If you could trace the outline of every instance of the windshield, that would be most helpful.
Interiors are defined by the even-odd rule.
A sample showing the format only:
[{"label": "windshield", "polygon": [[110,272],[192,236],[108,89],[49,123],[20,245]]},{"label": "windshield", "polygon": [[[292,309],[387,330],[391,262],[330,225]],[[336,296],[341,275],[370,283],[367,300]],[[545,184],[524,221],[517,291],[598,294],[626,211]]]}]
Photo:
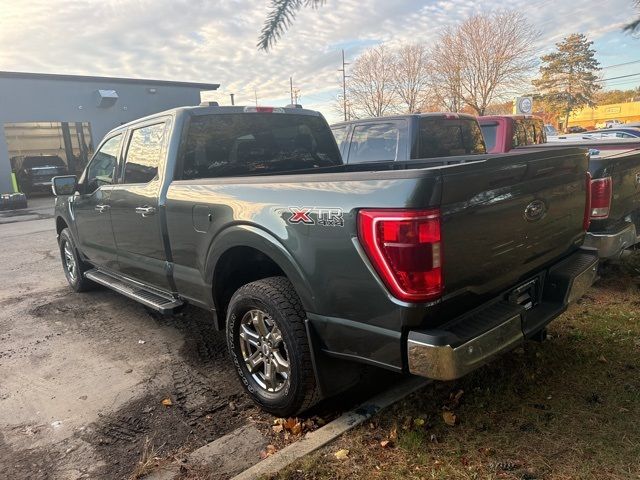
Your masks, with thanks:
[{"label": "windshield", "polygon": [[23,168],[48,167],[64,167],[65,165],[63,161],[60,157],[54,156],[40,156],[36,157],[27,157],[24,159]]},{"label": "windshield", "polygon": [[239,175],[273,174],[281,172],[342,165],[342,159],[331,131],[323,118],[309,115],[268,113],[242,113],[238,114],[219,114],[196,116],[191,119],[182,156],[182,179],[210,178]]}]

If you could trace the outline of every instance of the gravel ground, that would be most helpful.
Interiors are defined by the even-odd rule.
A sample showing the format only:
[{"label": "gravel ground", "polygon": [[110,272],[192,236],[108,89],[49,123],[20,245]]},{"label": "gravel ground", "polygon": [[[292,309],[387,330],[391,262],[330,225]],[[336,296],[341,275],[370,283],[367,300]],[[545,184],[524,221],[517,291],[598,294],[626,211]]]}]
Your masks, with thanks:
[{"label": "gravel ground", "polygon": [[[67,286],[60,264],[53,223],[46,208],[39,208],[36,214],[4,215],[0,227],[0,278],[4,279],[0,297],[0,463],[3,477],[15,479],[82,478],[127,478],[139,459],[145,442],[159,455],[200,446],[244,424],[250,415],[261,416],[241,390],[228,360],[223,335],[214,330],[207,313],[194,309],[186,309],[174,316],[158,316],[136,303],[106,289],[76,295]],[[162,399],[171,399],[172,406],[162,406]]]}]

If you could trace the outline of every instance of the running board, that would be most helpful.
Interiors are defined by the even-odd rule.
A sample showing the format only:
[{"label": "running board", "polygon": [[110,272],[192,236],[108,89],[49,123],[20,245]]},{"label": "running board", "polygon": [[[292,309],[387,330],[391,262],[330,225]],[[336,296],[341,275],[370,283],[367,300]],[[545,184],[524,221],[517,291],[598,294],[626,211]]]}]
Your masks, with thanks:
[{"label": "running board", "polygon": [[161,294],[136,282],[130,281],[104,272],[96,269],[88,270],[83,276],[97,283],[107,287],[121,294],[142,304],[163,314],[170,314],[185,303],[181,300],[171,296]]}]

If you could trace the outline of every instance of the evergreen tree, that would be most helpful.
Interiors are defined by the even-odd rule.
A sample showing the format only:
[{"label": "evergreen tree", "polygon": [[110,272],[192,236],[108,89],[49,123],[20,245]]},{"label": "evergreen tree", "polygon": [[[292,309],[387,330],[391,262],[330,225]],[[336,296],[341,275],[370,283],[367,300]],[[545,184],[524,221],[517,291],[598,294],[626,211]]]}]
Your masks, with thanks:
[{"label": "evergreen tree", "polygon": [[595,57],[595,51],[592,47],[593,42],[588,40],[584,34],[573,34],[556,44],[556,51],[541,57],[540,78],[532,82],[541,95],[542,100],[556,112],[564,117],[564,129],[568,124],[568,120],[571,113],[582,108],[595,106],[595,96],[600,87],[596,73],[600,69],[599,64]]}]

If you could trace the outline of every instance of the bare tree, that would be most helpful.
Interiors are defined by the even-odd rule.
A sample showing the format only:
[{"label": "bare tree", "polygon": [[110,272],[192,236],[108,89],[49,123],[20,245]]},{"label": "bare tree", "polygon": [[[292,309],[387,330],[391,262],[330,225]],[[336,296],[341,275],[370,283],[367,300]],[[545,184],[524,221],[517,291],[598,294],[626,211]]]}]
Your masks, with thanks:
[{"label": "bare tree", "polygon": [[377,117],[394,112],[398,102],[398,96],[394,87],[394,64],[392,52],[389,48],[383,45],[364,51],[354,62],[347,85],[347,97],[352,107],[352,113],[355,118],[372,117]]},{"label": "bare tree", "polygon": [[407,113],[418,113],[425,102],[429,83],[428,64],[428,51],[426,46],[418,44],[406,44],[401,46],[395,51],[393,68],[394,70],[394,86],[399,102],[399,108]]},{"label": "bare tree", "polygon": [[522,14],[514,11],[504,11],[474,15],[458,26],[445,28],[441,33],[438,41],[431,51],[432,69],[435,83],[439,85],[445,99],[453,106],[459,108],[460,100],[470,107],[479,115],[483,115],[488,105],[497,100],[505,99],[506,93],[524,83],[536,64],[533,45],[539,34],[526,20]]}]

